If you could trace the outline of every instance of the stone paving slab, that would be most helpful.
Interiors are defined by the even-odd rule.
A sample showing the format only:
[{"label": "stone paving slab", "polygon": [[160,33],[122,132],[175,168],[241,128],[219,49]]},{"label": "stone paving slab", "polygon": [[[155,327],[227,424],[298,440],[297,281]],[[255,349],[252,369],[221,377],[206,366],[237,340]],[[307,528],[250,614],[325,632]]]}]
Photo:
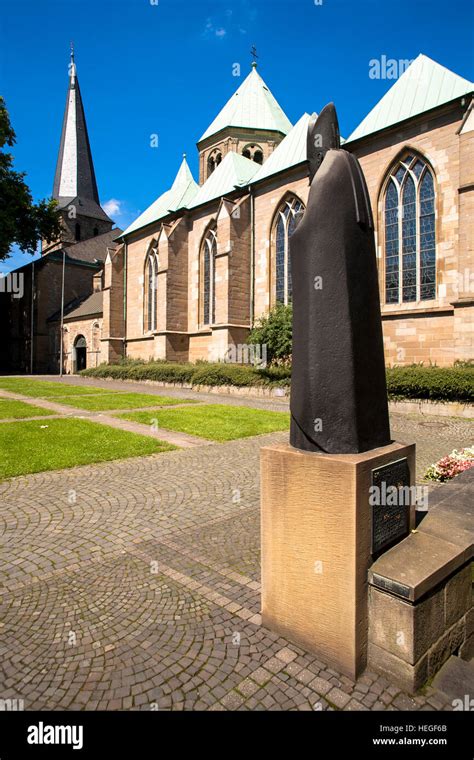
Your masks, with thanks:
[{"label": "stone paving slab", "polygon": [[285,441],[287,433],[278,433],[221,444],[211,444],[163,454],[20,477],[0,483],[0,519],[6,551],[2,555],[0,697],[24,699],[26,709],[321,710],[360,710],[451,709],[449,700],[429,686],[423,694],[411,698],[381,676],[367,672],[355,683],[290,642],[261,626],[259,590],[259,496],[258,467],[260,446]]}]

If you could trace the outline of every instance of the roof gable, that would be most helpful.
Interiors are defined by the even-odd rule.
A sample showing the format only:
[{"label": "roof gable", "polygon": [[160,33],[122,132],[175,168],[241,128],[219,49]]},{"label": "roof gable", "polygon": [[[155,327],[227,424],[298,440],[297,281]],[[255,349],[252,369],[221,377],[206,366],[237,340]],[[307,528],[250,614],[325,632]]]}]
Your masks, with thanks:
[{"label": "roof gable", "polygon": [[300,163],[305,161],[307,157],[307,150],[306,146],[308,125],[310,118],[309,114],[304,113],[288,134],[277,147],[260,168],[253,178],[254,183]]},{"label": "roof gable", "polygon": [[473,84],[421,53],[411,64],[351,134],[347,141],[356,140],[432,109],[471,92],[474,88]]},{"label": "roof gable", "polygon": [[223,196],[237,189],[246,185],[256,173],[260,167],[260,165],[232,151],[230,151],[202,186],[187,208],[193,208],[209,201]]},{"label": "roof gable", "polygon": [[169,214],[182,208],[186,208],[190,202],[198,192],[199,188],[193,177],[188,165],[184,156],[180,168],[170,189],[166,191],[155,200],[125,231],[122,235],[126,235],[161,219]]}]

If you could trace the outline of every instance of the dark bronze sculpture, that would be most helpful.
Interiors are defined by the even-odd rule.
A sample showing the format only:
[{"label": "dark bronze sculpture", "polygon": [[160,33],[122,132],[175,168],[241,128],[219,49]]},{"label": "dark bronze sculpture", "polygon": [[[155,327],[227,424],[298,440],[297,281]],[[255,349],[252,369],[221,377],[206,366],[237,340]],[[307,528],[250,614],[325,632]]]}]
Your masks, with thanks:
[{"label": "dark bronze sculpture", "polygon": [[308,451],[332,453],[357,453],[390,444],[390,433],[373,223],[368,191],[358,160],[348,151],[341,149],[337,117],[333,104],[328,104],[317,118],[314,114],[308,128],[308,155],[311,186],[307,208],[290,241],[293,299],[293,345],[290,442],[294,447]]}]

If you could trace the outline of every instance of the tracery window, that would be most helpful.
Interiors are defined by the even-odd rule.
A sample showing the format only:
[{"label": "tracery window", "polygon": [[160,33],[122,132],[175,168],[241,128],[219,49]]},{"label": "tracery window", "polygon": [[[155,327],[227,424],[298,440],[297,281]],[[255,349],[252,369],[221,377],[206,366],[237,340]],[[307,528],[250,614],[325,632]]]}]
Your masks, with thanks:
[{"label": "tracery window", "polygon": [[205,326],[215,323],[215,304],[216,300],[215,289],[215,259],[217,252],[217,244],[216,231],[212,228],[206,235],[201,246],[200,261],[200,325]]},{"label": "tracery window", "polygon": [[276,302],[286,304],[291,303],[292,293],[292,287],[291,272],[289,250],[289,240],[305,208],[302,202],[295,196],[288,196],[283,202],[277,212],[275,219],[275,224],[273,236],[274,244],[275,270],[275,298]]},{"label": "tracery window", "polygon": [[152,332],[157,329],[157,300],[158,278],[158,256],[153,248],[147,256],[145,267],[145,274],[144,287],[145,291],[144,306],[144,321],[145,331]]},{"label": "tracery window", "polygon": [[384,205],[385,221],[385,303],[415,302],[436,298],[436,245],[435,222],[435,191],[433,174],[427,163],[421,158],[409,153],[392,169],[385,191]]}]

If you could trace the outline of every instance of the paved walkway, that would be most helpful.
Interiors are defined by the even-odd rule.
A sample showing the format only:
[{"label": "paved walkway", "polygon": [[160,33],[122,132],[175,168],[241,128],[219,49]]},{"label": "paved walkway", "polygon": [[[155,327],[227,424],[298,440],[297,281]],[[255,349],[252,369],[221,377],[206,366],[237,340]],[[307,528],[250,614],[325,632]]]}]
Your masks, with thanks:
[{"label": "paved walkway", "polygon": [[[259,448],[268,443],[286,440],[286,432],[221,444],[211,444],[168,453],[16,478],[0,484],[0,521],[7,550],[0,574],[4,590],[1,614],[0,697],[24,699],[25,709],[166,709],[429,710],[450,709],[445,697],[429,686],[423,695],[412,698],[385,679],[369,671],[355,683],[306,652],[260,625],[259,489],[258,478]],[[393,421],[396,438],[418,441],[420,462],[428,462],[457,445],[467,445],[467,420],[423,420],[403,417]],[[269,406],[266,401],[226,397],[226,402]]]}]

